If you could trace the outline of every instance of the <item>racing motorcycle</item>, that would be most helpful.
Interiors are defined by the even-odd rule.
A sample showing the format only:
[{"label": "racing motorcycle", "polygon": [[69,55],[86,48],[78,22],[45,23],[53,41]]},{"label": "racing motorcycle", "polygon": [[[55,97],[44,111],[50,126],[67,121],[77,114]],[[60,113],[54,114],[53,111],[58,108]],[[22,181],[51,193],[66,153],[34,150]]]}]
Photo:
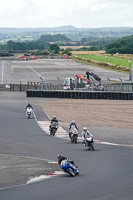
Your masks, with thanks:
[{"label": "racing motorcycle", "polygon": [[93,137],[91,136],[87,137],[86,137],[84,141],[84,145],[89,149],[87,150],[91,150],[94,151],[93,141]]},{"label": "racing motorcycle", "polygon": [[52,122],[52,124],[50,126],[50,135],[51,135],[55,136],[55,134],[58,128],[58,123],[56,122]]},{"label": "racing motorcycle", "polygon": [[26,114],[27,118],[31,118],[32,113],[33,111],[31,107],[28,107],[26,110]]},{"label": "racing motorcycle", "polygon": [[71,132],[71,139],[70,137],[71,142],[76,144],[77,142],[78,135],[78,131],[75,127]]},{"label": "racing motorcycle", "polygon": [[65,172],[66,172],[72,176],[73,177],[79,174],[79,172],[77,168],[74,164],[72,164],[66,160],[63,160],[61,163],[61,169]]}]

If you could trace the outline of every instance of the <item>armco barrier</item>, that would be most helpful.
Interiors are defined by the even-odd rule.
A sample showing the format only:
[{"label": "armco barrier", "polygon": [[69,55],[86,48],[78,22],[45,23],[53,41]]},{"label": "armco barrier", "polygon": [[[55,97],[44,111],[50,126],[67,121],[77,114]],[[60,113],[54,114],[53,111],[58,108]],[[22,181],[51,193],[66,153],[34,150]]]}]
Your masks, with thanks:
[{"label": "armco barrier", "polygon": [[115,92],[97,91],[70,91],[52,90],[27,90],[26,93],[27,97],[32,97],[49,98],[60,98],[77,99],[101,99],[118,100],[133,100],[133,92]]}]

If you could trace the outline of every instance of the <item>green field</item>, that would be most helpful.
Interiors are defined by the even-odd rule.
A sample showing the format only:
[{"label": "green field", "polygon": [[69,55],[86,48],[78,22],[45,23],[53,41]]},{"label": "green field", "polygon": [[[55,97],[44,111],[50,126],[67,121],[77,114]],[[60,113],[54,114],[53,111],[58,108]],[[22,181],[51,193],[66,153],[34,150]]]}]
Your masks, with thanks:
[{"label": "green field", "polygon": [[131,68],[131,67],[133,63],[133,62],[132,59],[130,63],[128,59],[126,59],[113,56],[107,56],[107,58],[104,54],[104,56],[102,55],[96,56],[98,55],[76,55],[81,58],[85,58],[87,59],[101,62],[106,63],[106,62],[109,63],[120,66],[124,66],[130,68]]}]

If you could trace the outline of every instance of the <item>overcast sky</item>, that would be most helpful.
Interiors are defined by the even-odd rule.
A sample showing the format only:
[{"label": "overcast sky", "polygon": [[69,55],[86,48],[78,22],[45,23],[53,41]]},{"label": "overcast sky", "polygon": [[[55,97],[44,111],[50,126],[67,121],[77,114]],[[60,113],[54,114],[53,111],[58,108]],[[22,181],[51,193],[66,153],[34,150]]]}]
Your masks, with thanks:
[{"label": "overcast sky", "polygon": [[79,28],[108,27],[133,27],[133,0],[0,0],[0,27],[30,28],[51,27],[55,27],[68,25],[72,25]]}]

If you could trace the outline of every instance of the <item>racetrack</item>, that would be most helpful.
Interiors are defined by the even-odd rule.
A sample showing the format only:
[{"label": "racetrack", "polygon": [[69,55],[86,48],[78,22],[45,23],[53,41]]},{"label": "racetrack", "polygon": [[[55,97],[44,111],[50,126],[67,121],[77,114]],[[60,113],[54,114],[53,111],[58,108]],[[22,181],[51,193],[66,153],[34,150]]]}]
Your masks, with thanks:
[{"label": "racetrack", "polygon": [[[25,113],[25,107],[28,101],[33,104],[36,117],[38,121],[44,121],[48,119],[38,104],[44,103],[48,104],[49,99],[26,98],[26,93],[20,93],[2,92],[0,95],[0,125],[1,129],[0,136],[0,154],[26,157],[33,158],[37,158],[41,160],[47,159],[50,160],[57,161],[57,155],[61,153],[74,160],[78,167],[80,172],[79,176],[73,178],[66,174],[32,184],[16,186],[7,188],[0,190],[0,200],[30,200],[28,199],[37,200],[51,199],[49,200],[75,199],[79,200],[83,199],[104,200],[111,200],[115,199],[120,200],[132,200],[133,192],[132,188],[133,182],[133,160],[132,156],[133,152],[133,147],[128,145],[129,143],[133,145],[132,134],[132,128],[109,127],[99,126],[100,127],[90,126],[95,138],[103,141],[118,143],[118,137],[119,139],[119,144],[127,144],[127,146],[117,146],[101,144],[94,144],[95,148],[95,152],[88,151],[80,141],[78,144],[71,144],[69,140],[61,139],[50,136],[41,130],[33,116],[33,119],[27,119]],[[14,170],[13,175],[21,178],[19,170],[17,171]],[[66,125],[63,120],[60,124],[67,129],[68,121]],[[79,118],[85,116],[83,111],[82,116],[80,112]],[[23,75],[24,79],[25,81],[27,75]],[[25,177],[25,184],[27,181],[27,177]],[[3,167],[0,173],[5,170]],[[43,169],[43,166],[41,166],[41,173]],[[29,172],[32,168],[28,168]],[[26,172],[23,170],[24,176]],[[14,185],[18,185],[17,181]],[[49,115],[52,115],[51,110]],[[80,123],[80,128],[83,126]],[[14,80],[16,76],[14,73]],[[34,170],[34,177],[36,174]],[[45,172],[45,165],[44,170]]]},{"label": "racetrack", "polygon": [[[40,200],[47,199],[62,199],[62,195],[64,199],[84,199],[88,198],[105,200],[103,199],[132,199],[132,189],[133,175],[132,170],[133,160],[132,158],[133,148],[129,147],[125,147],[113,146],[107,145],[95,144],[95,151],[93,152],[88,151],[81,143],[76,144],[72,144],[67,140],[59,139],[55,137],[52,137],[44,133],[38,126],[34,119],[29,120],[25,118],[25,114],[23,111],[22,104],[14,104],[10,105],[8,102],[8,106],[4,104],[4,113],[1,117],[1,121],[2,127],[0,145],[0,152],[5,154],[16,155],[20,156],[20,155],[45,159],[56,160],[57,154],[60,153],[64,154],[73,159],[78,166],[80,171],[80,175],[74,178],[70,177],[67,175],[61,175],[57,177],[40,182],[29,185],[24,185],[17,187],[6,188],[0,191],[0,195],[2,200],[9,199],[15,200],[20,199],[31,199],[35,200],[40,199]],[[0,116],[2,113],[3,104],[0,104],[1,112]],[[5,127],[5,121],[9,121],[8,122]],[[44,117],[45,120],[45,114]]]}]

